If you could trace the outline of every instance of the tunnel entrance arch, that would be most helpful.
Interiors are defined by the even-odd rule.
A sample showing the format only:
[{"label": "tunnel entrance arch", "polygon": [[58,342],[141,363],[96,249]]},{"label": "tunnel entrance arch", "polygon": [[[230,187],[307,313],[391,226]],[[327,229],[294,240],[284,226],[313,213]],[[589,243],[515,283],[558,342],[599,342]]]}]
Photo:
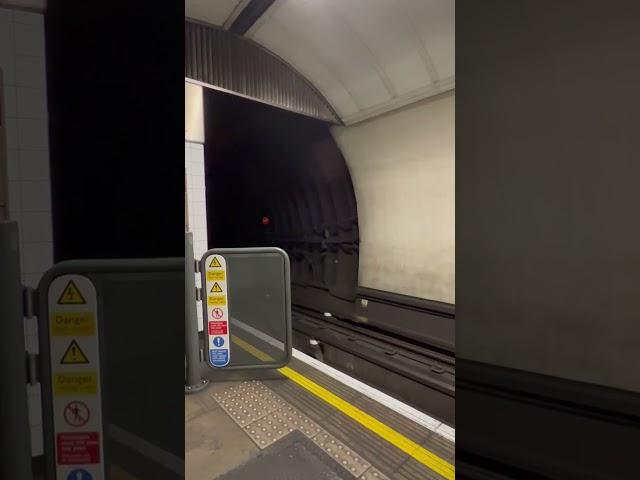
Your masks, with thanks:
[{"label": "tunnel entrance arch", "polygon": [[345,161],[329,130],[329,125],[342,123],[329,104],[316,89],[290,66],[254,42],[219,28],[188,20],[185,27],[185,80],[204,87],[206,203],[209,247],[242,247],[271,245],[283,248],[291,258],[292,283],[300,289],[311,289],[351,302],[355,300],[358,286],[359,231],[356,200],[350,174]]}]

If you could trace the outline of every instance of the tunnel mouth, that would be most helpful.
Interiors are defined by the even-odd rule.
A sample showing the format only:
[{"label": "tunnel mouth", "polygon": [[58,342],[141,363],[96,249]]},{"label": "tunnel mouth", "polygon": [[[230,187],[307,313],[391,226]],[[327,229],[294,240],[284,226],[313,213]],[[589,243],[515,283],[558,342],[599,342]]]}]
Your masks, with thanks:
[{"label": "tunnel mouth", "polygon": [[206,210],[209,248],[219,248],[276,246],[285,250],[290,257],[294,304],[298,290],[314,289],[345,301],[355,301],[358,287],[359,240],[357,206],[351,177],[344,158],[331,134],[328,123],[213,89],[204,89]]}]

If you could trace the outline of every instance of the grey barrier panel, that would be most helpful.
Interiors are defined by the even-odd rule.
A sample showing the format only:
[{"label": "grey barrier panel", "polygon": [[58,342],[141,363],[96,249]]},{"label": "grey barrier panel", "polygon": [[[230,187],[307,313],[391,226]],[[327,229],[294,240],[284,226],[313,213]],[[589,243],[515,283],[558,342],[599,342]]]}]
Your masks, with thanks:
[{"label": "grey barrier panel", "polygon": [[0,462],[0,479],[32,479],[30,433],[27,400],[26,350],[24,332],[23,303],[23,289],[20,276],[18,233],[18,224],[14,222],[0,220],[0,320],[2,324],[2,333],[0,337],[0,363],[2,370],[2,381],[0,387],[0,404],[1,444],[3,448],[4,461]]},{"label": "grey barrier panel", "polygon": [[289,257],[283,250],[273,247],[213,249],[206,252],[201,259],[202,299],[207,364],[212,368],[238,369],[279,368],[289,363],[292,353],[292,339],[290,269]]},{"label": "grey barrier panel", "polygon": [[[104,260],[67,261],[55,265],[43,277],[38,287],[37,315],[39,326],[44,443],[47,479],[90,478],[97,480],[111,477],[111,465],[115,463],[123,469],[136,476],[136,469],[157,469],[156,478],[182,478],[184,471],[184,445],[181,439],[171,437],[171,433],[183,427],[183,415],[167,415],[168,411],[183,411],[182,392],[170,398],[154,399],[154,386],[166,384],[166,378],[180,378],[184,373],[184,364],[165,353],[184,333],[184,302],[185,266],[183,258],[166,259]],[[80,414],[97,407],[91,418],[101,418],[100,426],[93,424],[90,432],[70,415],[79,406]],[[86,458],[56,457],[56,441],[59,448],[61,432],[63,446],[77,447]],[[74,376],[78,371],[86,375],[85,390],[74,390]],[[95,396],[88,390],[94,370],[97,370]],[[101,453],[98,466],[94,463],[96,452]],[[91,342],[91,331],[95,331],[95,346]],[[148,438],[155,442],[150,448]],[[99,449],[95,449],[96,438]]]}]

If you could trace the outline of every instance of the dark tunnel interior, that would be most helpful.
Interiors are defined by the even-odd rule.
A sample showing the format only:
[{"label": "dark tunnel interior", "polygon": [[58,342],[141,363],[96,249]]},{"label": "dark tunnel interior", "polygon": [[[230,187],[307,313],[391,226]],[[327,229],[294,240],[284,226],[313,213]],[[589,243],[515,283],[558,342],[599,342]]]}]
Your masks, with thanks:
[{"label": "dark tunnel interior", "polygon": [[345,161],[329,130],[329,125],[323,122],[226,93],[205,89],[205,164],[208,237],[209,248],[265,246],[277,246],[287,251],[291,261],[291,276],[293,284],[323,289],[337,297],[353,301],[357,288],[359,241],[357,207],[351,178]]}]

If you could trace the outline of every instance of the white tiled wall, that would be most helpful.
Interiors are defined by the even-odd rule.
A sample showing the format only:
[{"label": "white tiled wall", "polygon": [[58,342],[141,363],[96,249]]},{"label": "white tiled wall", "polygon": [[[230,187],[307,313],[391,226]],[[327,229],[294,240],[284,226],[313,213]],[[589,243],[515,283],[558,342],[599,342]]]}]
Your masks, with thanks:
[{"label": "white tiled wall", "polygon": [[4,76],[4,91],[7,132],[10,216],[19,223],[21,246],[21,264],[24,284],[35,287],[41,276],[53,263],[53,247],[52,238],[47,115],[44,45],[44,18],[42,14],[4,8],[0,8],[0,63]]},{"label": "white tiled wall", "polygon": [[[7,130],[10,217],[19,223],[22,278],[25,285],[35,287],[43,274],[53,263],[53,250],[49,169],[46,85],[45,71],[44,18],[41,14],[0,7],[0,67],[3,72],[4,84],[5,114]],[[34,455],[42,455],[42,424],[40,408],[40,386],[28,387],[32,450]],[[25,330],[27,349],[34,354],[38,351],[36,318],[26,319]]]},{"label": "white tiled wall", "polygon": [[[189,230],[193,233],[194,247],[194,257],[199,260],[208,249],[207,236],[206,203],[205,188],[204,165],[204,145],[196,143],[185,142],[185,167],[187,187]],[[197,309],[198,315],[199,329],[203,330],[202,310],[200,304]],[[196,285],[200,288],[200,280],[199,275],[196,275]]]}]

